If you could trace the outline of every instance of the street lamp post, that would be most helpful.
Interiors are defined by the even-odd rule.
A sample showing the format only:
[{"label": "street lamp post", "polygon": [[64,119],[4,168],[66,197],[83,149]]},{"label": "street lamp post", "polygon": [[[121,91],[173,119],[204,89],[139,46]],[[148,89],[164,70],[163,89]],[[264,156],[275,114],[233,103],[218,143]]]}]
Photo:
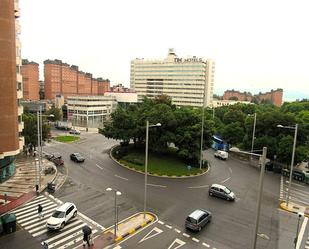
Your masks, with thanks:
[{"label": "street lamp post", "polygon": [[287,194],[286,203],[286,207],[288,207],[289,200],[290,196],[291,183],[292,179],[293,168],[294,162],[295,150],[296,146],[297,134],[298,128],[298,124],[296,124],[295,127],[291,126],[287,126],[277,125],[278,128],[293,129],[294,129],[294,140],[293,145],[292,156],[290,168],[289,183],[288,191]]},{"label": "street lamp post", "polygon": [[[267,151],[267,147],[263,147],[262,160],[261,168],[260,172],[259,185],[259,191],[258,196],[256,216],[255,223],[254,236],[253,249],[256,249],[257,236],[258,232],[259,221],[261,204],[262,194],[263,188],[263,184],[265,168],[266,159]],[[254,153],[250,153],[251,155]]]},{"label": "street lamp post", "polygon": [[146,213],[147,195],[147,184],[148,166],[148,148],[149,132],[149,128],[154,127],[158,127],[162,125],[159,123],[158,123],[154,125],[149,125],[149,121],[147,119],[146,124],[146,137],[145,154],[145,178],[144,195],[144,218],[145,220]]},{"label": "street lamp post", "polygon": [[39,191],[41,188],[41,174],[42,156],[42,125],[43,121],[42,118],[43,116],[50,117],[54,117],[54,115],[53,114],[47,115],[43,115],[42,112],[42,107],[40,106],[38,111],[37,112],[37,138],[38,136],[37,143],[37,157],[39,165],[38,172],[39,177],[39,182],[38,187],[39,185]]},{"label": "street lamp post", "polygon": [[256,123],[256,113],[254,113],[254,123],[253,128],[252,141],[251,148],[251,152],[253,152],[254,146],[255,135]]},{"label": "street lamp post", "polygon": [[107,191],[114,191],[114,198],[115,212],[115,216],[114,231],[114,240],[116,241],[117,236],[118,224],[118,217],[117,202],[117,196],[120,196],[121,194],[121,192],[116,190],[114,190],[110,187],[105,190]]}]

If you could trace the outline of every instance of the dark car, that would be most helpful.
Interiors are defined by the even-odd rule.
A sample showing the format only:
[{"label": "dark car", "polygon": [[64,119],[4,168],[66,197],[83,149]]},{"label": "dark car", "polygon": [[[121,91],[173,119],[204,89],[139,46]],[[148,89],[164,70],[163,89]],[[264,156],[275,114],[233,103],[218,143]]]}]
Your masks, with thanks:
[{"label": "dark car", "polygon": [[189,215],[187,217],[185,223],[185,227],[192,230],[196,231],[200,231],[205,225],[211,221],[212,215],[209,211],[201,209],[198,209],[194,211]]},{"label": "dark car", "polygon": [[65,165],[64,164],[64,162],[61,156],[59,155],[55,156],[50,160],[57,166]]},{"label": "dark car", "polygon": [[83,158],[79,153],[73,153],[70,155],[70,159],[73,161],[78,162],[84,162],[85,160],[84,156]]}]

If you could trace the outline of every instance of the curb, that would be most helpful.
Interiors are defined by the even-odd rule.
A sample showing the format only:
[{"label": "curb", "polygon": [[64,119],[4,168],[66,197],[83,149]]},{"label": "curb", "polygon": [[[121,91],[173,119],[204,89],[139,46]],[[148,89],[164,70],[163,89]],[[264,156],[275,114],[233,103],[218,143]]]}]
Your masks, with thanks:
[{"label": "curb", "polygon": [[[129,230],[130,231],[124,234],[119,236],[117,234],[117,239],[116,237],[115,242],[118,242],[122,240],[130,235],[134,234],[135,233],[139,230],[145,227],[149,224],[152,223],[157,220],[157,216],[154,214],[150,212],[148,212],[146,213],[152,217],[150,219],[135,227]],[[118,223],[118,226],[125,222],[126,221],[131,219],[140,214],[143,214],[143,212],[139,212],[129,217]],[[102,233],[109,233],[113,226],[112,226],[108,228]]]},{"label": "curb", "polygon": [[[198,177],[203,175],[207,173],[210,169],[210,163],[208,163],[208,169],[204,172],[198,174],[192,175],[187,176],[187,175],[180,176],[176,176],[160,175],[153,173],[149,173],[148,171],[147,175],[155,177],[165,178],[172,179],[182,179]],[[114,145],[110,150],[109,154],[112,160],[119,165],[130,170],[144,175],[145,174],[143,171],[137,170],[121,163],[115,159],[112,155],[112,150],[116,147],[120,145]]]},{"label": "curb", "polygon": [[[279,205],[279,207],[283,210],[291,213],[298,214],[298,212],[290,209],[291,208],[287,208],[284,204],[287,202],[281,202]],[[309,214],[304,214],[305,217],[309,218]]]}]

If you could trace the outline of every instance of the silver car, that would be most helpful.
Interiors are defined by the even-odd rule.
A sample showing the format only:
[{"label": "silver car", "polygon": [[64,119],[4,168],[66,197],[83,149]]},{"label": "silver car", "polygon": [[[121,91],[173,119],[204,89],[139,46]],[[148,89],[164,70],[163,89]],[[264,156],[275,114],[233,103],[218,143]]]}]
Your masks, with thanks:
[{"label": "silver car", "polygon": [[234,201],[236,196],[235,195],[231,190],[226,187],[222,185],[216,184],[212,184],[210,188],[209,189],[209,195],[211,196],[215,196],[226,199],[226,200],[230,201]]},{"label": "silver car", "polygon": [[188,216],[187,217],[185,223],[185,227],[192,230],[196,231],[200,231],[205,225],[211,221],[212,215],[209,211],[201,209],[198,209],[194,211]]}]

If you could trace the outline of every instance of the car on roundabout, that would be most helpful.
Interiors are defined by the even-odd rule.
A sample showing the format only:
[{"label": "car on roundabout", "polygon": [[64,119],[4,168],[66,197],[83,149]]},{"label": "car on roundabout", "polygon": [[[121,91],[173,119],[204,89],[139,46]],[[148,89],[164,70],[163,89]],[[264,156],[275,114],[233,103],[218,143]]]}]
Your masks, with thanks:
[{"label": "car on roundabout", "polygon": [[195,231],[201,231],[201,230],[207,223],[211,222],[212,216],[211,212],[208,211],[203,209],[197,209],[188,215],[185,221],[185,228],[188,229]]},{"label": "car on roundabout", "polygon": [[85,158],[79,153],[73,153],[70,155],[70,159],[75,162],[80,163],[84,162],[85,160]]},{"label": "car on roundabout", "polygon": [[225,186],[218,184],[212,184],[210,187],[208,192],[210,196],[214,196],[225,199],[228,201],[234,201],[236,197],[236,196],[230,189]]},{"label": "car on roundabout", "polygon": [[63,229],[66,223],[68,223],[70,219],[71,219],[77,216],[77,209],[74,203],[66,202],[55,210],[51,216],[51,217],[47,219],[46,226],[49,230],[56,230]]},{"label": "car on roundabout", "polygon": [[71,129],[69,132],[70,134],[79,135],[82,133],[80,131],[75,129]]}]

